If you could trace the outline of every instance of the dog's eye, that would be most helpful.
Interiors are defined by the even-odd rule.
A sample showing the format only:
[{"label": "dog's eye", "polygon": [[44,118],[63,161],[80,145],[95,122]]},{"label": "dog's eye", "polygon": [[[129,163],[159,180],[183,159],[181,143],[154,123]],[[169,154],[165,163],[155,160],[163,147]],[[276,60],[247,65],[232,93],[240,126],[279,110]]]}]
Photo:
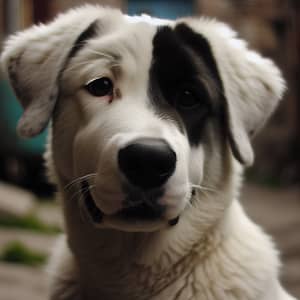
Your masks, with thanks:
[{"label": "dog's eye", "polygon": [[103,78],[98,78],[93,80],[89,82],[85,85],[85,89],[92,95],[96,97],[113,96],[113,82],[107,77],[101,77]]},{"label": "dog's eye", "polygon": [[175,102],[176,100],[176,107],[180,109],[191,109],[195,108],[201,104],[201,102],[198,97],[192,90],[188,89],[183,89],[178,93]]}]

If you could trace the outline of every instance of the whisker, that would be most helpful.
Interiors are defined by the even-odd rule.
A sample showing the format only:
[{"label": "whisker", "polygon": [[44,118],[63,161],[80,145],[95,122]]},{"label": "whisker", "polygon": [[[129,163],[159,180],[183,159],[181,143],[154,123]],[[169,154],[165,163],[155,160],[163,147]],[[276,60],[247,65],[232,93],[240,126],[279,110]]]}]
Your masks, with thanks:
[{"label": "whisker", "polygon": [[87,48],[86,47],[86,51],[90,52],[91,53],[99,55],[101,57],[107,58],[107,59],[111,60],[115,60],[115,57],[114,56],[107,53],[91,49]]},{"label": "whisker", "polygon": [[71,199],[73,199],[78,193],[82,193],[81,194],[78,201],[80,217],[81,217],[82,221],[86,222],[90,222],[90,221],[85,211],[84,199],[86,194],[87,193],[95,187],[95,185],[90,185],[90,186],[86,188],[83,190],[81,189],[74,194]]},{"label": "whisker", "polygon": [[209,197],[210,196],[209,192],[205,191],[206,190],[199,189],[199,193],[201,193],[205,196]]},{"label": "whisker", "polygon": [[[108,53],[103,52],[92,49],[86,48],[85,51],[87,51],[91,53],[92,54],[96,54],[100,58],[104,58],[112,62],[111,63],[110,67],[119,67],[121,64],[118,62],[116,57],[115,56]],[[85,64],[90,64],[91,62],[94,58],[89,58],[91,59],[80,62],[76,63],[75,64],[71,66],[66,68],[66,71],[72,71],[73,69]]]},{"label": "whisker", "polygon": [[71,197],[71,200],[73,200],[77,195],[81,193],[83,197],[84,196],[89,192],[89,191],[95,187],[95,185],[91,185],[87,187],[83,189],[84,188],[78,188],[80,189],[75,192],[74,193]]},{"label": "whisker", "polygon": [[186,206],[189,208],[194,208],[193,201],[187,201]]},{"label": "whisker", "polygon": [[89,222],[89,219],[85,210],[84,202],[84,198],[82,194],[81,197],[79,199],[78,204],[80,217],[83,222]]},{"label": "whisker", "polygon": [[86,61],[79,62],[74,64],[75,65],[70,66],[65,69],[65,72],[68,72],[73,70],[82,65],[90,64],[91,62],[90,60],[86,60]]},{"label": "whisker", "polygon": [[[73,65],[66,68],[65,72],[70,72],[77,68],[77,67],[81,67],[79,66],[90,64],[91,62],[90,60],[86,60],[88,61],[79,62]],[[109,65],[110,68],[114,68],[122,66],[121,65],[121,63],[116,63],[118,62],[114,63],[113,63]],[[99,78],[101,75],[102,74],[99,74]]]},{"label": "whisker", "polygon": [[88,188],[87,188],[84,190],[80,189],[73,193],[72,197],[71,195],[71,200],[72,200],[77,196],[81,194],[83,196],[86,191],[88,191]]},{"label": "whisker", "polygon": [[73,185],[87,179],[89,179],[94,177],[98,174],[96,173],[92,173],[85,175],[77,178],[72,181],[65,186],[64,188],[65,190],[69,188]]},{"label": "whisker", "polygon": [[217,192],[217,190],[213,188],[205,186],[199,185],[191,184],[191,187],[197,189],[198,189],[202,191],[204,191]]}]

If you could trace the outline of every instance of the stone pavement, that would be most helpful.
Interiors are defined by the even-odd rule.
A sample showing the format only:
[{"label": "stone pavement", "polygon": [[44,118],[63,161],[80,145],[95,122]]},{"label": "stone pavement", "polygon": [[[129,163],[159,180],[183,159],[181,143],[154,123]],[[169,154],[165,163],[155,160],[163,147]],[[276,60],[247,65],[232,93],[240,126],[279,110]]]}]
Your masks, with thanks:
[{"label": "stone pavement", "polygon": [[0,265],[0,300],[47,300],[47,288],[45,272],[43,269],[22,266],[2,263]]},{"label": "stone pavement", "polygon": [[[282,281],[289,291],[300,299],[300,188],[273,190],[252,185],[246,185],[241,198],[247,212],[255,221],[263,226],[268,233],[272,234],[281,252],[283,261],[282,274]],[[12,264],[0,263],[0,300],[46,300],[47,296],[46,271],[42,268],[36,268]],[[44,235],[40,233],[27,232],[20,230],[4,229],[0,227],[0,249],[9,241],[18,240],[36,250],[41,251],[47,254],[50,251],[55,239],[54,235]],[[61,217],[59,207],[50,209],[46,208],[39,209],[39,216],[47,222],[52,224],[55,223],[61,224]]]},{"label": "stone pavement", "polygon": [[36,200],[33,194],[17,187],[6,184],[0,182],[0,216],[5,215],[5,216],[9,215],[16,216],[22,216],[30,212],[34,208],[35,200]]},{"label": "stone pavement", "polygon": [[[47,300],[47,279],[46,272],[44,267],[32,267],[21,265],[11,264],[0,262],[0,300]],[[44,224],[62,227],[62,217],[60,209],[57,205],[49,204],[42,204],[38,203],[36,198],[30,193],[16,187],[0,183],[0,217],[8,216],[15,217],[22,217],[28,215],[36,215]],[[30,250],[49,255],[58,235],[54,235],[13,228],[5,228],[0,226],[0,251],[13,242],[17,241]]]}]

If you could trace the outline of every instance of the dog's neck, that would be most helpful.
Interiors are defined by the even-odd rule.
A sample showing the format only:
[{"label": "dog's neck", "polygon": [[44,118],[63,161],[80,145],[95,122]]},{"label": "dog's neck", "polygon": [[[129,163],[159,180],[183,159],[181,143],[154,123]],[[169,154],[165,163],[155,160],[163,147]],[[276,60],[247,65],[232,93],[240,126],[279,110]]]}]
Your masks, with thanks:
[{"label": "dog's neck", "polygon": [[[182,278],[189,278],[197,266],[208,259],[216,250],[223,241],[227,226],[227,216],[231,206],[232,200],[236,197],[235,193],[239,190],[240,170],[234,172],[219,172],[223,174],[236,174],[236,177],[230,177],[216,178],[215,182],[222,183],[217,185],[209,178],[211,185],[215,187],[215,191],[197,192],[191,207],[187,207],[176,226],[170,227],[163,230],[151,233],[129,233],[108,229],[98,229],[84,219],[81,214],[74,193],[63,188],[70,181],[66,180],[56,172],[54,173],[63,201],[67,235],[69,245],[78,265],[81,288],[86,292],[85,299],[94,299],[92,295],[97,295],[97,299],[128,299],[133,300],[154,299],[162,290],[178,293],[182,286]],[[235,166],[230,163],[222,167],[226,169]],[[206,172],[206,174],[214,174],[214,172]],[[170,298],[169,294],[165,297]]]},{"label": "dog's neck", "polygon": [[[97,229],[81,217],[76,200],[66,192],[62,193],[69,246],[74,256],[79,272],[79,283],[83,298],[90,300],[102,299],[107,300],[128,299],[133,300],[188,299],[193,295],[197,295],[197,299],[211,299],[210,294],[216,295],[214,299],[258,299],[263,292],[264,285],[259,282],[265,282],[272,274],[276,274],[278,265],[276,254],[270,242],[245,215],[236,200],[240,176],[229,179],[216,193],[196,194],[196,198],[191,209],[187,209],[176,226],[152,233],[129,233],[108,229]],[[242,296],[231,295],[230,288],[226,296],[220,286],[238,286],[240,282],[248,282],[248,289],[240,291]],[[253,237],[259,241],[259,247],[252,242]],[[271,269],[265,270],[266,260]],[[233,278],[231,274],[232,270],[238,272]],[[246,268],[247,272],[240,268],[241,264]],[[227,283],[228,276],[234,279]],[[253,269],[253,259],[256,263]],[[238,252],[231,251],[238,248]]]},{"label": "dog's neck", "polygon": [[[177,225],[155,233],[128,233],[107,229],[96,229],[82,218],[75,200],[71,200],[70,195],[64,194],[66,224],[70,247],[75,255],[81,273],[81,280],[85,286],[85,290],[91,295],[99,291],[94,290],[101,286],[102,291],[106,291],[107,294],[103,294],[103,299],[117,299],[122,295],[126,295],[131,299],[142,299],[139,295],[145,295],[145,299],[152,297],[176,282],[178,278],[190,273],[196,263],[210,255],[221,241],[222,237],[215,234],[222,235],[223,231],[215,228],[221,226],[226,207],[216,207],[214,219],[208,220],[205,211],[205,205],[198,209],[201,215],[197,215],[194,211],[190,213],[188,209]],[[202,195],[201,202],[210,201],[209,209],[211,209],[211,201],[218,203],[224,203],[224,199],[216,199],[216,195],[207,196],[204,200]],[[228,195],[227,203],[229,207],[232,197],[231,193],[220,193],[219,198]],[[194,197],[201,197],[197,193]],[[129,291],[129,286],[131,295],[127,295]],[[99,285],[94,283],[99,281]]]}]

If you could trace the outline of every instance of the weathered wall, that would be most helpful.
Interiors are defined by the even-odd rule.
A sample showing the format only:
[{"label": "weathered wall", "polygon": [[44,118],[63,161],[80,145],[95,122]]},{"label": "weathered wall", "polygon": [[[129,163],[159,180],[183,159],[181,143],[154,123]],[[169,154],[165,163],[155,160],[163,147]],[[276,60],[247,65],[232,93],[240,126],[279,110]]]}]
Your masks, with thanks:
[{"label": "weathered wall", "polygon": [[124,9],[126,8],[126,1],[120,0],[89,0],[85,1],[79,0],[55,0],[51,1],[51,8],[52,14],[56,14],[57,12],[66,10],[66,9],[87,3],[105,5],[107,5]]}]

